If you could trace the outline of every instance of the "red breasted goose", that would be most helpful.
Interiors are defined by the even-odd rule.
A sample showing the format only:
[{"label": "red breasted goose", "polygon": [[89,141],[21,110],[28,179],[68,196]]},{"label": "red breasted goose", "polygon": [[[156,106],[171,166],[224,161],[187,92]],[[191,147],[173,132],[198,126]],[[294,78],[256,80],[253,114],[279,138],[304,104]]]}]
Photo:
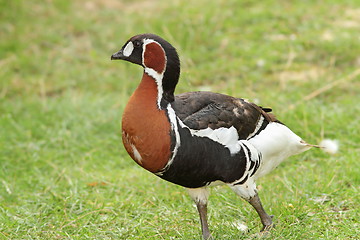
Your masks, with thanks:
[{"label": "red breasted goose", "polygon": [[270,109],[260,107],[243,99],[212,92],[189,92],[174,96],[174,91],[180,75],[180,63],[178,55],[174,47],[159,36],[152,34],[141,34],[130,38],[118,52],[112,55],[111,59],[119,59],[128,61],[142,66],[144,70],[141,82],[130,98],[122,117],[122,137],[125,148],[131,157],[142,167],[163,179],[187,188],[197,207],[200,217],[203,238],[208,239],[211,235],[208,227],[207,216],[208,186],[221,183],[226,184],[238,195],[247,201],[254,207],[258,214],[265,230],[272,226],[272,217],[265,212],[257,192],[255,181],[272,170],[285,159],[292,155],[297,154],[309,149],[312,145],[308,144],[273,116]]}]

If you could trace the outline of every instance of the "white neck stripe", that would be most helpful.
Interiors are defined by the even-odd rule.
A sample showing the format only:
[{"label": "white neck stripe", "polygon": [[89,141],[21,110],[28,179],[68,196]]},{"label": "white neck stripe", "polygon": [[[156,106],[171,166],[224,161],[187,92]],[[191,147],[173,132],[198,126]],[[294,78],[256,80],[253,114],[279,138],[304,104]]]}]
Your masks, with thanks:
[{"label": "white neck stripe", "polygon": [[170,119],[171,128],[175,135],[175,145],[172,153],[172,157],[171,157],[166,165],[160,172],[156,173],[159,176],[161,176],[170,166],[173,162],[177,154],[179,148],[181,144],[181,140],[180,135],[178,128],[178,120],[180,123],[180,121],[176,115],[176,114],[170,103],[169,102],[167,106],[169,121]]},{"label": "white neck stripe", "polygon": [[[163,90],[162,83],[163,77],[166,69],[167,59],[165,52],[165,51],[160,44],[155,41],[151,39],[144,39],[143,42],[142,62],[142,64],[144,67],[144,69],[145,73],[146,73],[154,79],[157,85],[158,94],[157,101],[158,108],[161,109],[161,105],[160,105],[163,94]],[[144,60],[144,54],[146,50],[146,46],[151,43],[155,43],[157,44],[163,49],[165,58],[165,65],[164,70],[160,73],[159,73],[155,70],[146,66]]]},{"label": "white neck stripe", "polygon": [[158,72],[151,68],[145,68],[144,71],[155,80],[157,87],[158,94],[157,99],[157,103],[159,110],[161,107],[160,105],[163,93],[162,82],[163,77],[163,73],[161,74],[158,73]]}]

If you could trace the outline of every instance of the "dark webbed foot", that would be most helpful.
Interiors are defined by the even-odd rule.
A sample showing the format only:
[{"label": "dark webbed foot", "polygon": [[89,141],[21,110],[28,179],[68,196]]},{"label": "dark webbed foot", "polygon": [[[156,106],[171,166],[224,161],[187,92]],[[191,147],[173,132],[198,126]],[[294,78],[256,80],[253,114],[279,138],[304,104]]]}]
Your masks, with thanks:
[{"label": "dark webbed foot", "polygon": [[270,218],[270,223],[271,221],[270,225],[268,221],[268,225],[264,225],[264,224],[262,221],[263,225],[263,229],[262,227],[261,232],[265,232],[269,231],[276,226],[274,224],[272,221],[272,220],[274,216],[275,215],[271,215],[269,216]]}]

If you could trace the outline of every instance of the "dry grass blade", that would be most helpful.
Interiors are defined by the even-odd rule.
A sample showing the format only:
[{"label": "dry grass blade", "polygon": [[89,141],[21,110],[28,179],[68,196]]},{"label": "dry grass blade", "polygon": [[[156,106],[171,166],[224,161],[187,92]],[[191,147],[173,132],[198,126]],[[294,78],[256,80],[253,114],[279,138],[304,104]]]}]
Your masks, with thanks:
[{"label": "dry grass blade", "polygon": [[308,101],[314,98],[315,98],[325,92],[337,86],[342,83],[347,82],[349,82],[357,78],[360,74],[360,68],[358,69],[357,69],[350,74],[342,78],[332,82],[318,89],[317,89],[304,97],[299,101],[294,104],[290,105],[288,109],[286,110],[290,110],[295,108],[296,106],[305,101]]}]

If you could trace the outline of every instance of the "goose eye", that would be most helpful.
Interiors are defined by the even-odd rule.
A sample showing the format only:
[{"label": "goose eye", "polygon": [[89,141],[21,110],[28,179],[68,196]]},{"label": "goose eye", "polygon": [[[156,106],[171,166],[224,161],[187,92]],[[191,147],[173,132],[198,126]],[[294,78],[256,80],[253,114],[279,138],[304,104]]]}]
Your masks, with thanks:
[{"label": "goose eye", "polygon": [[135,41],[133,42],[135,43],[133,43],[135,47],[140,47],[141,46],[141,42],[137,40]]}]

